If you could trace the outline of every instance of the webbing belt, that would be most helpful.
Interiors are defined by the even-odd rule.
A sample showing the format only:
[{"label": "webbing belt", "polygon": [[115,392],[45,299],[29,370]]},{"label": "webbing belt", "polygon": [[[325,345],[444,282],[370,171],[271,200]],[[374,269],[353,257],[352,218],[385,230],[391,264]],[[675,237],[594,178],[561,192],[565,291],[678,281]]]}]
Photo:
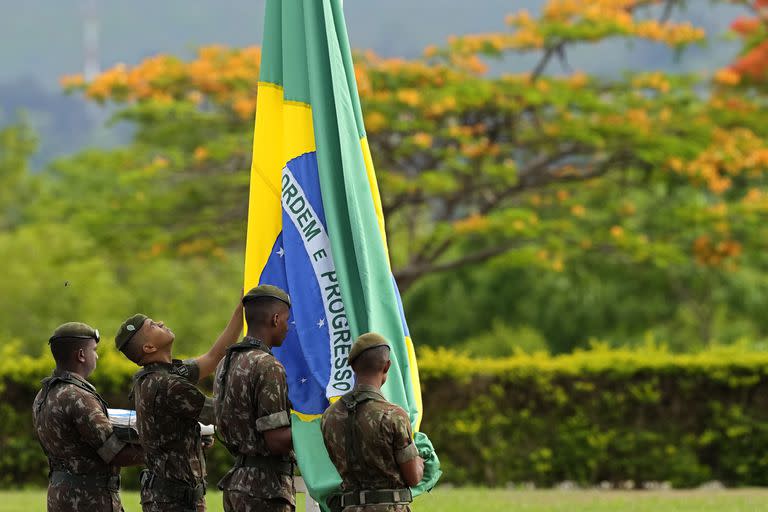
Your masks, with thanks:
[{"label": "webbing belt", "polygon": [[233,353],[239,351],[246,351],[256,349],[272,354],[270,350],[259,338],[247,337],[239,343],[230,346],[226,351],[221,373],[219,375],[220,385],[222,389],[222,396],[226,391],[226,383]]},{"label": "webbing belt", "polygon": [[153,489],[172,499],[181,501],[185,504],[190,505],[196,504],[206,493],[206,486],[204,481],[194,486],[161,477],[148,470],[143,470],[141,474],[141,482],[142,488]]},{"label": "webbing belt", "polygon": [[235,467],[254,467],[286,474],[291,475],[293,474],[293,463],[282,459],[271,456],[245,455],[242,454],[237,456]]},{"label": "webbing belt", "polygon": [[381,504],[406,504],[413,501],[411,490],[407,488],[401,489],[384,489],[345,493],[341,497],[341,507]]},{"label": "webbing belt", "polygon": [[50,472],[49,481],[51,485],[66,484],[75,487],[96,491],[101,491],[118,492],[120,488],[120,475],[88,474],[76,474],[65,471],[54,470]]}]

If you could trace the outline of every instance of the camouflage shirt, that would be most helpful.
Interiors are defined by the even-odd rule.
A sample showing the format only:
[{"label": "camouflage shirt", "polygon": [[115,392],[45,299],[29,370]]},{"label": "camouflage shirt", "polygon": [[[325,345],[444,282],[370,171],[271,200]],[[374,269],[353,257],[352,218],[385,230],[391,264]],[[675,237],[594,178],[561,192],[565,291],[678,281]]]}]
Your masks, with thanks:
[{"label": "camouflage shirt", "polygon": [[[217,428],[220,438],[232,453],[249,456],[271,456],[264,435],[265,431],[290,426],[290,406],[285,369],[272,354],[270,349],[259,340],[246,336],[243,341],[229,348],[225,357],[218,365],[214,382],[214,404]],[[229,471],[218,485],[221,489],[246,493],[254,497],[266,499],[282,498],[295,506],[295,492],[292,474],[272,468],[250,467],[236,467]],[[293,453],[274,457],[276,461],[291,462],[295,460]]]},{"label": "camouflage shirt", "polygon": [[[353,442],[360,460],[347,452],[347,429],[348,411],[342,400],[338,400],[327,409],[322,417],[321,426],[324,442],[331,460],[342,477],[342,492],[385,489],[402,489],[407,487],[399,469],[399,464],[406,462],[418,456],[418,452],[413,442],[410,422],[407,413],[400,407],[386,401],[379,389],[368,385],[357,385],[351,393],[362,392],[376,398],[358,405]],[[345,507],[345,512],[402,512],[410,510],[406,505],[369,505]]]},{"label": "camouflage shirt", "polygon": [[[213,423],[212,402],[195,386],[199,377],[199,368],[195,360],[175,360],[171,363],[152,363],[147,365],[134,376],[133,395],[137,417],[137,428],[141,444],[145,451],[145,463],[148,470],[156,477],[169,481],[194,487],[204,482],[206,474],[205,461],[202,447],[199,421],[208,424]],[[173,501],[160,490],[142,486],[142,503],[161,503]]]},{"label": "camouflage shirt", "polygon": [[[61,471],[73,474],[86,474],[105,479],[119,474],[119,467],[109,464],[125,445],[114,435],[105,404],[92,385],[77,374],[56,370],[51,377],[43,381],[43,387],[35,398],[33,408],[33,423],[39,441],[48,458],[51,471]],[[123,510],[116,488],[111,491],[105,484],[103,489],[86,488],[66,481],[59,482],[53,481],[48,488],[48,510],[62,511],[89,510],[94,512]]]}]

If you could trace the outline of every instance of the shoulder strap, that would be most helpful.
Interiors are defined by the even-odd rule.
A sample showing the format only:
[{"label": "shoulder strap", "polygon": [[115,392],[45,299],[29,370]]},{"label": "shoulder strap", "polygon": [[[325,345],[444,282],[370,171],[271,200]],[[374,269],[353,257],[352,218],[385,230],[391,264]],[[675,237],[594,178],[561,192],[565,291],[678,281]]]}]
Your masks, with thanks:
[{"label": "shoulder strap", "polygon": [[43,405],[47,399],[47,397],[52,387],[56,384],[60,382],[65,382],[62,378],[54,376],[48,377],[42,380],[42,391],[41,396],[35,405],[38,415],[41,410]]},{"label": "shoulder strap", "polygon": [[87,392],[97,398],[105,414],[107,414],[107,405],[103,398],[93,389],[80,380],[74,378],[68,374],[65,375],[48,377],[42,381],[43,387],[43,393],[39,401],[36,405],[38,414],[44,404],[51,389],[58,383],[64,383],[73,385]]},{"label": "shoulder strap", "polygon": [[[140,380],[149,375],[158,371],[158,368],[153,368],[141,367],[143,368],[133,375],[131,389],[129,393],[129,401],[133,402],[135,397],[135,389],[138,384]],[[134,402],[134,411],[136,408]]]},{"label": "shoulder strap", "polygon": [[264,345],[262,341],[256,338],[250,337],[242,341],[227,348],[221,372],[218,377],[219,381],[219,385],[223,394],[225,389],[228,375],[231,363],[231,358],[235,352],[244,352],[257,349],[270,353],[270,350]]},{"label": "shoulder strap", "polygon": [[360,480],[356,477],[363,468],[363,461],[357,436],[357,414],[360,405],[369,401],[376,401],[383,402],[382,398],[377,394],[369,391],[352,391],[342,396],[341,400],[347,410],[348,415],[346,422],[346,456],[349,469],[348,476],[352,481],[355,491],[360,491]]}]

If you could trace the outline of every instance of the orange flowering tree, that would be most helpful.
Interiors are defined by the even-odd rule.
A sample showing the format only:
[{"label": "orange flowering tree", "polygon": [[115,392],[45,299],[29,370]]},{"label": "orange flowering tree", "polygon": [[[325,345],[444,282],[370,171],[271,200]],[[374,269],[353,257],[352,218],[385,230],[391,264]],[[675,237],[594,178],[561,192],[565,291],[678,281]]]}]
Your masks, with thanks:
[{"label": "orange flowering tree", "polygon": [[[738,63],[712,78],[661,72],[629,72],[618,78],[591,76],[564,66],[570,46],[617,40],[642,40],[663,45],[684,56],[686,46],[703,42],[708,35],[688,22],[670,21],[680,0],[549,0],[538,16],[522,11],[507,16],[508,31],[451,37],[444,45],[427,47],[420,59],[386,59],[367,51],[356,54],[356,73],[369,139],[383,196],[395,272],[404,289],[423,277],[495,260],[558,273],[579,262],[610,261],[617,265],[690,268],[692,272],[735,272],[764,240],[768,196],[762,191],[768,162],[767,130],[760,119],[759,101],[732,87],[742,73]],[[123,248],[127,245],[143,255],[215,253],[242,244],[260,49],[213,46],[200,49],[190,62],[168,55],[154,56],[133,67],[118,65],[87,83],[79,76],[64,77],[63,86],[92,100],[118,106],[116,120],[131,122],[135,129],[133,145],[109,153],[87,152],[54,168],[65,184],[85,181],[107,194],[103,206],[112,216],[89,215],[72,209],[63,213],[79,217],[108,244]],[[512,59],[519,53],[539,56],[528,73],[489,73],[488,65],[498,58]],[[133,237],[109,228],[119,214]],[[744,33],[765,28],[751,21]]]},{"label": "orange flowering tree", "polygon": [[731,25],[731,31],[742,43],[742,50],[730,65],[717,73],[716,78],[720,84],[733,86],[741,84],[749,86],[764,85],[768,77],[768,0],[730,0],[730,3],[737,4],[744,8],[744,14],[733,21]]}]

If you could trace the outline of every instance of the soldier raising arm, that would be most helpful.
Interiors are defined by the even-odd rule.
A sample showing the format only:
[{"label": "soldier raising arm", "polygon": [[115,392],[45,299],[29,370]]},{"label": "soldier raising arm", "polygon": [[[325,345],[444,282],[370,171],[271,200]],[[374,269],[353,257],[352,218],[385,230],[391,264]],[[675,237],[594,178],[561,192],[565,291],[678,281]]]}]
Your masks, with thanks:
[{"label": "soldier raising arm", "polygon": [[323,415],[321,425],[324,441],[330,457],[342,479],[342,496],[335,506],[347,512],[407,512],[412,498],[410,488],[422,480],[424,464],[413,441],[410,422],[407,413],[400,407],[387,401],[381,393],[381,387],[386,380],[391,363],[389,343],[377,333],[368,333],[360,336],[353,345],[349,354],[349,362],[355,374],[356,384],[352,391],[330,406]]},{"label": "soldier raising arm", "polygon": [[122,511],[119,493],[119,466],[136,465],[141,463],[143,453],[140,448],[120,441],[114,433],[107,412],[107,406],[91,384],[86,380],[96,367],[98,356],[96,349],[100,337],[98,331],[86,324],[71,322],[62,325],[55,330],[49,342],[57,366],[53,375],[43,381],[43,386],[34,401],[33,410],[34,427],[40,443],[49,461],[49,482],[47,505],[48,511],[65,512],[75,511],[104,512]]},{"label": "soldier raising arm", "polygon": [[221,439],[236,459],[234,467],[226,474],[218,485],[224,492],[224,511],[229,512],[261,511],[266,512],[289,512],[295,509],[295,491],[293,483],[293,458],[290,424],[290,408],[285,370],[282,365],[272,354],[271,348],[282,345],[288,330],[290,298],[284,291],[274,286],[262,285],[251,290],[244,296],[243,301],[248,331],[243,340],[229,348],[225,357],[219,365],[214,382],[214,400],[217,428]]},{"label": "soldier raising arm", "polygon": [[243,328],[242,306],[239,302],[226,327],[208,352],[196,358],[183,361],[172,359],[172,351],[175,335],[163,322],[159,322],[140,314],[128,318],[121,326],[116,337],[117,347],[132,361],[143,368],[135,375],[132,393],[136,411],[139,439],[145,451],[146,470],[142,473],[141,499],[144,512],[181,512],[205,510],[206,467],[198,422],[213,424],[213,402],[195,386],[199,379],[211,374],[229,346],[236,341]]}]

